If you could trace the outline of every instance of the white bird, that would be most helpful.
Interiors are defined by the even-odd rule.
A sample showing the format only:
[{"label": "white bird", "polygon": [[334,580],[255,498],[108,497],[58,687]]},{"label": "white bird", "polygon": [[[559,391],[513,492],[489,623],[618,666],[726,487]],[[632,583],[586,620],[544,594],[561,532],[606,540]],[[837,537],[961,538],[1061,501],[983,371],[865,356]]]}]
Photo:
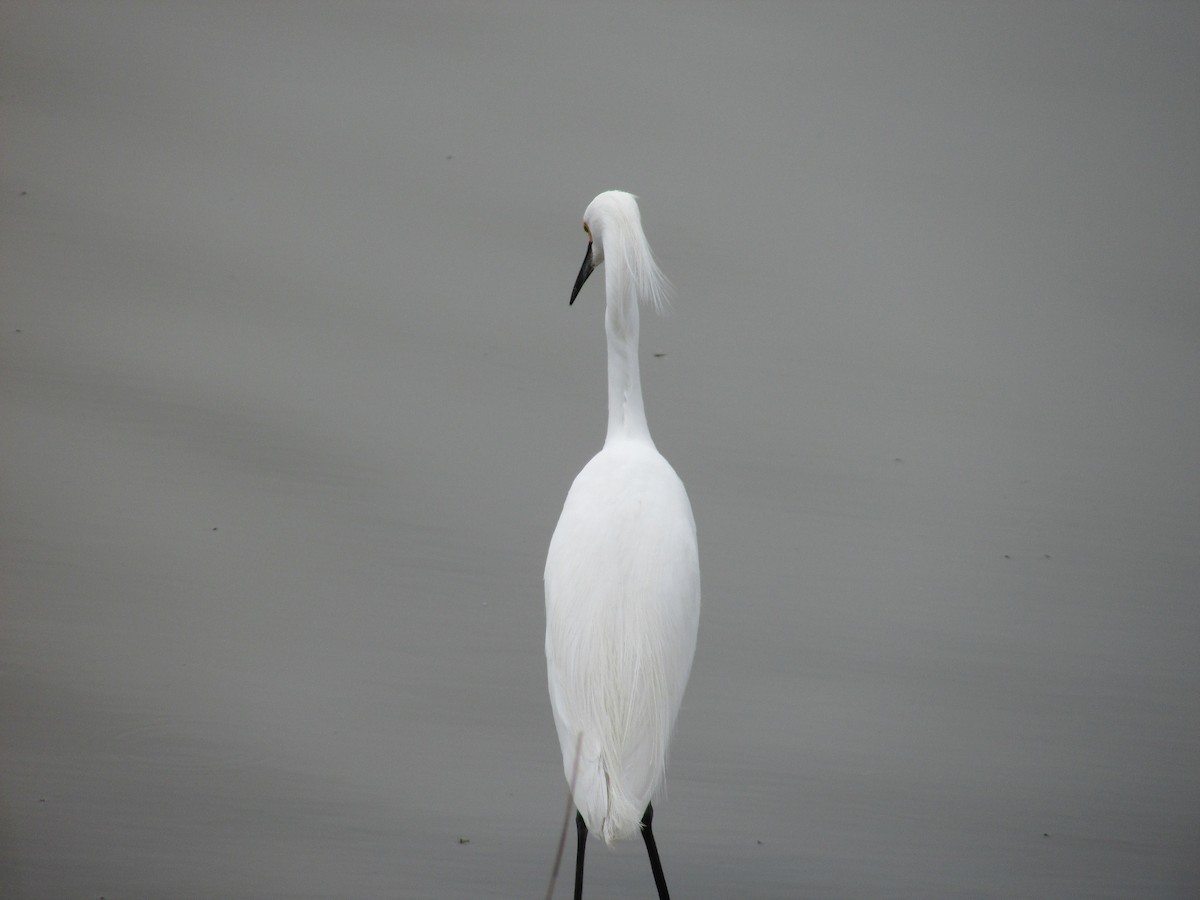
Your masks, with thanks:
[{"label": "white bird", "polygon": [[584,852],[589,830],[611,844],[642,831],[660,899],[669,898],[651,827],[654,798],[663,785],[669,741],[692,665],[700,611],[700,580],[695,523],[684,485],[651,440],[644,412],[638,364],[639,302],[664,310],[668,285],[651,254],[634,195],[610,190],[595,197],[583,216],[590,244],[570,298],[572,304],[591,272],[605,262],[608,387],[608,423],[605,444],[574,479],[549,547],[544,577],[547,619],[546,644],[549,690],[567,780],[572,786],[578,836],[574,898],[581,898]]}]

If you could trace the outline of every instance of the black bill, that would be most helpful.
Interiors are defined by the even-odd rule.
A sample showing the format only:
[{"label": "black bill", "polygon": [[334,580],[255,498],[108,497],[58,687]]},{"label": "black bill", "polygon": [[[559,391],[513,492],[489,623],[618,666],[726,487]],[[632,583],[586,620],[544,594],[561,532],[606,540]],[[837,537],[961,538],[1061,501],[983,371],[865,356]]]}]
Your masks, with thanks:
[{"label": "black bill", "polygon": [[583,263],[578,275],[570,298],[569,305],[573,305],[574,301],[583,285],[590,275],[594,268],[592,261],[592,243],[589,242]]}]

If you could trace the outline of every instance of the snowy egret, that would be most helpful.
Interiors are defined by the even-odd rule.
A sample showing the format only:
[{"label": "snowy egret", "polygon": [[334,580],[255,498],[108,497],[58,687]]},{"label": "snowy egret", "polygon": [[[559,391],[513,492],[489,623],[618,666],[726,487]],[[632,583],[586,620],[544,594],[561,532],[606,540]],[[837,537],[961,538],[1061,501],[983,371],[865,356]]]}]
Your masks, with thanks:
[{"label": "snowy egret", "polygon": [[685,486],[651,440],[644,412],[638,363],[639,301],[664,309],[667,286],[646,241],[635,196],[617,190],[599,194],[585,210],[584,227],[590,242],[571,296],[572,304],[591,272],[605,261],[608,392],[608,423],[605,444],[573,481],[549,547],[544,577],[547,615],[546,644],[549,690],[567,780],[572,786],[577,828],[575,899],[581,898],[584,855],[589,830],[610,843],[642,831],[660,899],[669,898],[652,830],[653,798],[663,785],[669,740],[692,665],[700,611],[700,582],[695,525]]}]

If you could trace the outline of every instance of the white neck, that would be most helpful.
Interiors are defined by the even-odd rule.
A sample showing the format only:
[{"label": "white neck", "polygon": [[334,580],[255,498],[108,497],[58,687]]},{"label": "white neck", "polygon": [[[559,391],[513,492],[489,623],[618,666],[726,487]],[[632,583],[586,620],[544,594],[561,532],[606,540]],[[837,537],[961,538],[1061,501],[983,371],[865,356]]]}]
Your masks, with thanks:
[{"label": "white neck", "polygon": [[606,443],[620,439],[633,439],[642,440],[653,445],[649,432],[644,411],[639,372],[639,313],[637,300],[623,271],[623,260],[612,259],[606,265],[606,323],[608,367],[608,399],[609,411]]}]

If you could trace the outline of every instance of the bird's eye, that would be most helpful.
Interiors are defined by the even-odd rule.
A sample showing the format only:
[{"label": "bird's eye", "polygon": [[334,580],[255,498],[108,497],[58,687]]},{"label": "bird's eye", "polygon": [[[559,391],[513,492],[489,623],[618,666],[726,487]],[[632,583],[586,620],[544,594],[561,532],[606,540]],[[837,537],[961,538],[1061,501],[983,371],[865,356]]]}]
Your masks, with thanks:
[{"label": "bird's eye", "polygon": [[589,226],[586,222],[582,225],[590,240],[592,237]]}]

